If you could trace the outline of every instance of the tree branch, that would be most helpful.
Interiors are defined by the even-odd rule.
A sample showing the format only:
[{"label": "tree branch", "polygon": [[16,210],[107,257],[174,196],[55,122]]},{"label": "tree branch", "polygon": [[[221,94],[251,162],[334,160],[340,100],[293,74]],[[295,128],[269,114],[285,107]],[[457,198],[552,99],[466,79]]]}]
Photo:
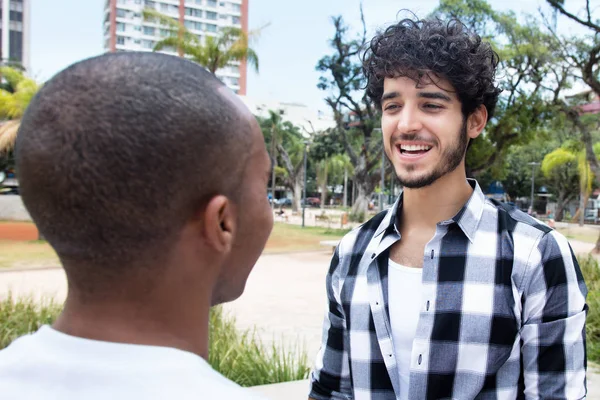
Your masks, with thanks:
[{"label": "tree branch", "polygon": [[[586,21],[581,19],[575,15],[570,13],[564,9],[560,3],[556,0],[547,0],[553,8],[557,9],[560,13],[571,19],[575,21],[596,31],[600,31],[600,25],[595,24],[590,21]],[[589,19],[589,0],[587,0],[588,16]]]}]

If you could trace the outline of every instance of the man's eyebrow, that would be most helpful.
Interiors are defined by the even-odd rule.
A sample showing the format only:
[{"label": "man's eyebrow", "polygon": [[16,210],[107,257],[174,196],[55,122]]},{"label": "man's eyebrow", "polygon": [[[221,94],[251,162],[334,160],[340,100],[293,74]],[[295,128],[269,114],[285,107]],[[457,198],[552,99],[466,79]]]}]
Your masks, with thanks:
[{"label": "man's eyebrow", "polygon": [[422,98],[433,99],[442,100],[447,102],[451,102],[451,98],[447,95],[441,92],[418,92],[418,97]]},{"label": "man's eyebrow", "polygon": [[391,99],[399,97],[401,97],[400,93],[396,91],[392,91],[394,92],[388,92],[383,94],[381,98],[381,102]]}]

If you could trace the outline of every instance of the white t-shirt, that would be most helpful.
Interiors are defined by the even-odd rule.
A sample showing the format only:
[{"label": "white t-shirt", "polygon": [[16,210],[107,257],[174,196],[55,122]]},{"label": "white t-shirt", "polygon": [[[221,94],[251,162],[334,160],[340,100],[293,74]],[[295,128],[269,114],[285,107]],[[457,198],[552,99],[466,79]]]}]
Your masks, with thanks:
[{"label": "white t-shirt", "polygon": [[228,380],[217,372],[200,356],[188,352],[166,347],[115,343],[92,340],[67,335],[44,325],[38,332],[18,338],[8,347],[0,352],[0,397],[4,400],[95,400],[176,399],[180,400],[225,399],[261,400],[260,397]]},{"label": "white t-shirt", "polygon": [[420,313],[422,290],[422,268],[412,268],[395,263],[390,258],[388,272],[388,288],[389,310],[393,344],[400,377],[400,400],[408,400],[411,353]]}]

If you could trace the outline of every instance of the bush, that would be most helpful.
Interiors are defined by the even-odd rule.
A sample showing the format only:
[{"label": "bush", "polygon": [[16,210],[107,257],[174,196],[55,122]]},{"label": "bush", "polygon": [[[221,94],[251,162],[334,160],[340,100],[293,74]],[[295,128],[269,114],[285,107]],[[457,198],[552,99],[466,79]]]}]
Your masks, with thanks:
[{"label": "bush", "polygon": [[4,348],[17,338],[28,333],[37,331],[43,325],[52,324],[62,309],[61,305],[57,304],[51,300],[45,300],[38,304],[30,298],[23,298],[15,301],[10,293],[8,297],[0,302],[0,349]]},{"label": "bush", "polygon": [[216,307],[211,310],[210,319],[210,338],[209,361],[212,367],[229,379],[243,386],[252,386],[299,380],[307,378],[309,370],[306,352],[302,348],[290,349],[273,345],[269,348],[265,347],[256,337],[254,332],[248,331],[240,333],[235,326],[235,319],[224,315],[221,307]]},{"label": "bush", "polygon": [[357,212],[355,213],[351,213],[349,214],[349,218],[350,222],[356,222],[361,223],[365,222],[366,216],[367,215],[363,212]]},{"label": "bush", "polygon": [[587,342],[588,358],[593,361],[600,362],[600,269],[597,261],[593,256],[589,255],[585,257],[580,257],[578,261],[588,289],[587,303],[589,308],[586,323],[586,338]]},{"label": "bush", "polygon": [[[225,315],[220,307],[216,307],[211,310],[209,324],[209,363],[220,373],[242,386],[250,386],[304,379],[308,376],[309,369],[306,354],[301,348],[291,352],[283,347],[272,346],[267,349],[250,331],[240,332],[235,328],[235,319]],[[62,306],[50,300],[37,303],[30,297],[26,298],[15,299],[9,294],[8,298],[0,302],[0,349],[5,348],[15,339],[23,335],[37,331],[43,325],[51,325],[62,310]]]}]

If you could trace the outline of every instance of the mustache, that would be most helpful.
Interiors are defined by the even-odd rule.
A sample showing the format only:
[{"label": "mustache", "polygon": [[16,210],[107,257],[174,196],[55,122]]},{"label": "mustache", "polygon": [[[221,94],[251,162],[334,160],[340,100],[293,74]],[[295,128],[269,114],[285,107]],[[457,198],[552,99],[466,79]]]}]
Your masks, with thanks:
[{"label": "mustache", "polygon": [[434,145],[437,143],[436,141],[422,136],[417,133],[413,134],[400,134],[395,136],[391,138],[391,141],[392,145],[396,145],[396,143],[401,142],[408,142],[415,141],[422,142]]}]

